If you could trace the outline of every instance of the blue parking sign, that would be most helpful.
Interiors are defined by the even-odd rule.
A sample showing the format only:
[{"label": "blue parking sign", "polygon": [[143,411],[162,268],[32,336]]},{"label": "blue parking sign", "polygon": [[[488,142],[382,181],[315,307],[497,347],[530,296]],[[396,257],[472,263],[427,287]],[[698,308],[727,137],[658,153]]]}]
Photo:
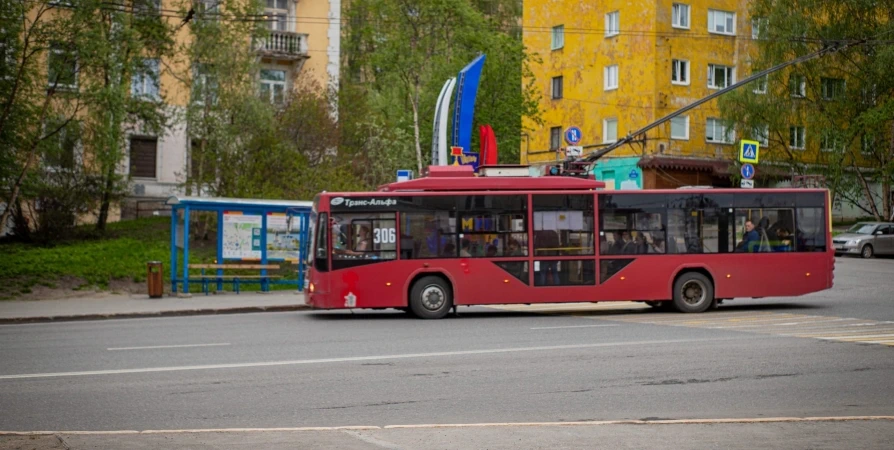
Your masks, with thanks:
[{"label": "blue parking sign", "polygon": [[568,145],[574,145],[578,144],[581,140],[582,136],[582,132],[579,128],[575,126],[571,126],[565,130],[564,136],[566,141]]}]

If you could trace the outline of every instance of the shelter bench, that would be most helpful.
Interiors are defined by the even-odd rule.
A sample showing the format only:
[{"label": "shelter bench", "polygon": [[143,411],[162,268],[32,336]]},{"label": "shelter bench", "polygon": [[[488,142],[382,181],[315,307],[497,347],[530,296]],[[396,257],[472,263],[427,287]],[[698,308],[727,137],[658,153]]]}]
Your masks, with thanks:
[{"label": "shelter bench", "polygon": [[216,283],[232,282],[236,294],[240,293],[240,283],[246,280],[259,280],[263,292],[269,291],[269,279],[281,278],[281,275],[243,275],[239,274],[223,275],[219,275],[216,273],[208,274],[204,273],[206,269],[217,270],[278,270],[281,266],[273,264],[189,264],[188,269],[201,269],[201,274],[197,279],[193,278],[188,281],[193,282],[202,282],[202,290],[207,296],[209,293],[209,283],[218,282]]}]

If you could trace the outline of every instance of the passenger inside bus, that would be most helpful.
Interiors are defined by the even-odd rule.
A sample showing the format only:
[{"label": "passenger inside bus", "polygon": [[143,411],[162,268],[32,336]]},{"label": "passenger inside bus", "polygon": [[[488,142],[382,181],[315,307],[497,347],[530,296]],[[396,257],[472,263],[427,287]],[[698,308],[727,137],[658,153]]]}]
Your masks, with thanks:
[{"label": "passenger inside bus", "polygon": [[461,244],[460,257],[471,257],[471,242],[467,239],[462,239]]}]

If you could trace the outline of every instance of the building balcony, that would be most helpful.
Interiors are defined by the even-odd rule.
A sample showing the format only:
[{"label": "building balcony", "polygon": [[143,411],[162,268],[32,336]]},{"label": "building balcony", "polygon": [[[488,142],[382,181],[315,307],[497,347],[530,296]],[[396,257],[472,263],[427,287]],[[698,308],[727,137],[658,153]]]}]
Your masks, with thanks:
[{"label": "building balcony", "polygon": [[280,60],[289,60],[293,61],[302,60],[308,58],[307,34],[282,31],[271,30],[267,36],[259,38],[255,43],[255,50],[265,57]]}]

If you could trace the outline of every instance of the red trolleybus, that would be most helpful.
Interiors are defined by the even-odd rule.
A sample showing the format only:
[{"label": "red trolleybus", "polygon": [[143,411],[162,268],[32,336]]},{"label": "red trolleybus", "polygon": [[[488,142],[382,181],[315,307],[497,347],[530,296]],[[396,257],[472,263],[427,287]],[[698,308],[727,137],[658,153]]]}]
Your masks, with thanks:
[{"label": "red trolleybus", "polygon": [[311,243],[306,301],[312,308],[398,308],[428,319],[444,317],[454,305],[473,305],[619,301],[644,301],[655,307],[670,306],[687,313],[703,312],[724,299],[800,295],[832,288],[834,262],[828,194],[823,189],[690,189],[635,191],[604,191],[602,183],[591,178],[507,176],[519,168],[482,168],[482,176],[476,176],[466,167],[432,167],[427,177],[389,184],[372,193],[322,193],[313,200]]}]

